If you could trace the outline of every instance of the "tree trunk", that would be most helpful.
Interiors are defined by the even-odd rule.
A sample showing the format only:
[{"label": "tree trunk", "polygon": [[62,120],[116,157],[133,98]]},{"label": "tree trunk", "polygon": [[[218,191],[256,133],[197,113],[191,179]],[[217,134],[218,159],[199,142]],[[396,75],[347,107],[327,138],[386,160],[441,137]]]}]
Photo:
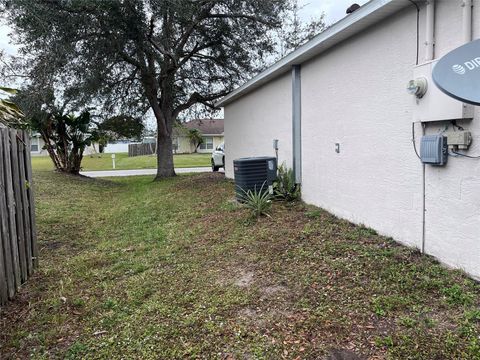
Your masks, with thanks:
[{"label": "tree trunk", "polygon": [[157,139],[157,174],[155,180],[158,180],[169,177],[172,177],[176,175],[174,170],[173,155],[173,149],[172,140],[170,136],[160,136],[160,133]]},{"label": "tree trunk", "polygon": [[152,71],[143,74],[144,85],[146,89],[146,94],[155,117],[157,121],[157,174],[155,180],[160,180],[164,178],[172,177],[176,175],[174,170],[173,155],[172,128],[175,121],[173,113],[174,98],[171,96],[175,81],[174,76],[169,76],[162,82],[163,86],[161,91],[162,96],[158,99],[158,88],[155,77],[153,59],[148,60]]},{"label": "tree trunk", "polygon": [[42,138],[45,144],[45,147],[53,163],[56,170],[60,171],[61,169],[60,161],[59,160],[52,145],[51,146],[50,139],[43,133],[41,133]]}]

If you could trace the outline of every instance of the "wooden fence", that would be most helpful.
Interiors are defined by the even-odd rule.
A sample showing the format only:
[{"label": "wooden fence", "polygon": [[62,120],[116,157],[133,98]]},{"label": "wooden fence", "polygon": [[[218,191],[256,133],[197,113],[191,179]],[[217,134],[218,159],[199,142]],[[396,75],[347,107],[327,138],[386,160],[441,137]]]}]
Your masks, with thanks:
[{"label": "wooden fence", "polygon": [[5,304],[8,299],[12,299],[19,288],[29,277],[38,264],[38,257],[33,191],[32,186],[32,176],[30,152],[30,135],[26,132],[0,127],[0,305]]},{"label": "wooden fence", "polygon": [[130,157],[146,155],[151,155],[156,154],[156,144],[154,143],[140,143],[136,144],[129,144],[128,147],[128,156]]}]

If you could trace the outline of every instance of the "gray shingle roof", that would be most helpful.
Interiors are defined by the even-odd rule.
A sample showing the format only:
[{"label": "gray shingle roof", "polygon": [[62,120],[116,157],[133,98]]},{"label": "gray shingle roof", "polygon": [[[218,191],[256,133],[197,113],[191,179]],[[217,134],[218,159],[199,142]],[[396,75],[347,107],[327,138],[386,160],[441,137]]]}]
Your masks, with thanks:
[{"label": "gray shingle roof", "polygon": [[198,129],[202,134],[215,135],[223,135],[224,131],[224,119],[196,119],[188,122],[181,124],[188,129]]}]

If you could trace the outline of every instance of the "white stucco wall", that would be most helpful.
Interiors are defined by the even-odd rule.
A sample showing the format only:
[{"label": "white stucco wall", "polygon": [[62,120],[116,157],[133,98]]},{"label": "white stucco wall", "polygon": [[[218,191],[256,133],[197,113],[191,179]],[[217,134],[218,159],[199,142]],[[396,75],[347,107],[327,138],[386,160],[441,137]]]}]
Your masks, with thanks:
[{"label": "white stucco wall", "polygon": [[[408,9],[336,47],[326,54],[302,65],[302,134],[316,134],[303,136],[303,194],[305,201],[322,207],[342,217],[371,227],[405,244],[421,248],[422,236],[422,166],[414,153],[411,143],[412,99],[405,91],[406,82],[412,78],[412,70],[415,60],[415,10]],[[425,251],[450,266],[463,269],[475,277],[480,278],[480,176],[480,161],[450,157],[447,167],[426,166],[426,204]],[[435,52],[437,59],[462,44],[462,16],[461,1],[436,1]],[[458,123],[473,132],[475,142],[468,154],[480,155],[480,114],[477,109],[474,121]],[[435,122],[427,125],[426,133],[439,133],[449,122]],[[420,64],[424,58],[423,38],[424,30],[424,8],[421,9]],[[480,2],[476,1],[475,15],[475,34],[480,32]],[[341,152],[337,155],[334,150],[334,142],[340,142]],[[421,127],[417,124],[417,136],[421,137]]]},{"label": "white stucco wall", "polygon": [[[319,206],[343,218],[366,225],[404,244],[420,248],[422,243],[423,167],[414,153],[411,141],[411,125],[413,120],[414,102],[405,89],[408,80],[412,79],[416,55],[416,11],[412,6],[343,42],[312,60],[302,64],[302,196],[306,202]],[[474,277],[480,278],[480,160],[450,157],[446,167],[425,166],[425,183],[425,250],[447,265],[465,270]],[[225,133],[227,149],[231,140],[234,155],[263,155],[263,151],[271,149],[271,139],[280,135],[288,139],[288,148],[284,146],[282,156],[291,158],[291,123],[290,76],[288,74],[227,105],[225,116]],[[462,43],[462,0],[436,0],[435,57],[439,58]],[[474,120],[457,123],[473,133],[474,142],[467,154],[480,156],[480,109],[476,108]],[[423,4],[420,16],[420,64],[424,58],[425,8]],[[474,0],[474,38],[480,38],[480,0]],[[439,133],[450,122],[435,122],[427,125],[426,133]],[[257,128],[262,131],[261,139],[265,139],[265,149],[251,145],[249,137],[256,139]],[[340,154],[335,153],[335,143],[340,143]],[[421,126],[417,125],[417,137],[421,137]],[[231,169],[227,168],[227,175],[232,176]],[[278,121],[279,113],[283,114],[282,121]]]},{"label": "white stucco wall", "polygon": [[286,162],[291,168],[292,154],[292,130],[291,117],[292,113],[291,102],[291,88],[290,73],[287,73],[250,93],[225,107],[225,138],[226,176],[233,179],[233,160],[241,157],[258,156],[274,156],[273,139],[279,139],[279,163]]},{"label": "white stucco wall", "polygon": [[[426,166],[426,252],[433,255],[450,266],[461,268],[480,280],[480,160],[449,157],[447,166],[439,168]],[[435,53],[437,59],[462,44],[461,26],[462,18],[461,1],[456,0],[452,1],[440,0],[437,5],[436,12],[437,23],[436,28],[436,42]],[[480,156],[480,108],[476,106],[474,120],[458,122],[459,125],[472,132],[473,140],[472,145],[467,153],[474,156]],[[473,32],[474,38],[480,38],[480,1],[474,0],[473,17]],[[428,123],[426,133],[437,133],[445,129],[449,122]]]},{"label": "white stucco wall", "polygon": [[[419,247],[421,243],[422,225],[422,168],[413,150],[411,140],[411,96],[405,92],[406,84],[411,77],[416,55],[415,12],[409,9],[340,44],[324,55],[302,65],[302,165],[303,181],[302,192],[305,201],[320,206],[341,217],[369,226],[406,244]],[[335,143],[340,143],[340,153],[335,153]]]}]

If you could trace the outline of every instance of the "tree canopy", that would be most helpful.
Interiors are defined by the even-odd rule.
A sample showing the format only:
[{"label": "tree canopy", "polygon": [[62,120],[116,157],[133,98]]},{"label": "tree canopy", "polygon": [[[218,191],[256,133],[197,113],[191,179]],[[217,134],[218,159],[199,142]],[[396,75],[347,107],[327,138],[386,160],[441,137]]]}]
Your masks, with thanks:
[{"label": "tree canopy", "polygon": [[129,116],[130,115],[118,115],[106,119],[98,124],[98,130],[105,133],[109,140],[130,139],[140,140],[142,136],[144,129],[144,125],[141,118]]},{"label": "tree canopy", "polygon": [[298,0],[288,0],[287,9],[282,16],[282,27],[278,30],[279,44],[277,51],[280,58],[295,50],[320,33],[327,28],[325,21],[325,14],[323,13],[316,17],[312,16],[308,21],[302,21],[300,17],[300,12],[304,6],[300,6]]}]

